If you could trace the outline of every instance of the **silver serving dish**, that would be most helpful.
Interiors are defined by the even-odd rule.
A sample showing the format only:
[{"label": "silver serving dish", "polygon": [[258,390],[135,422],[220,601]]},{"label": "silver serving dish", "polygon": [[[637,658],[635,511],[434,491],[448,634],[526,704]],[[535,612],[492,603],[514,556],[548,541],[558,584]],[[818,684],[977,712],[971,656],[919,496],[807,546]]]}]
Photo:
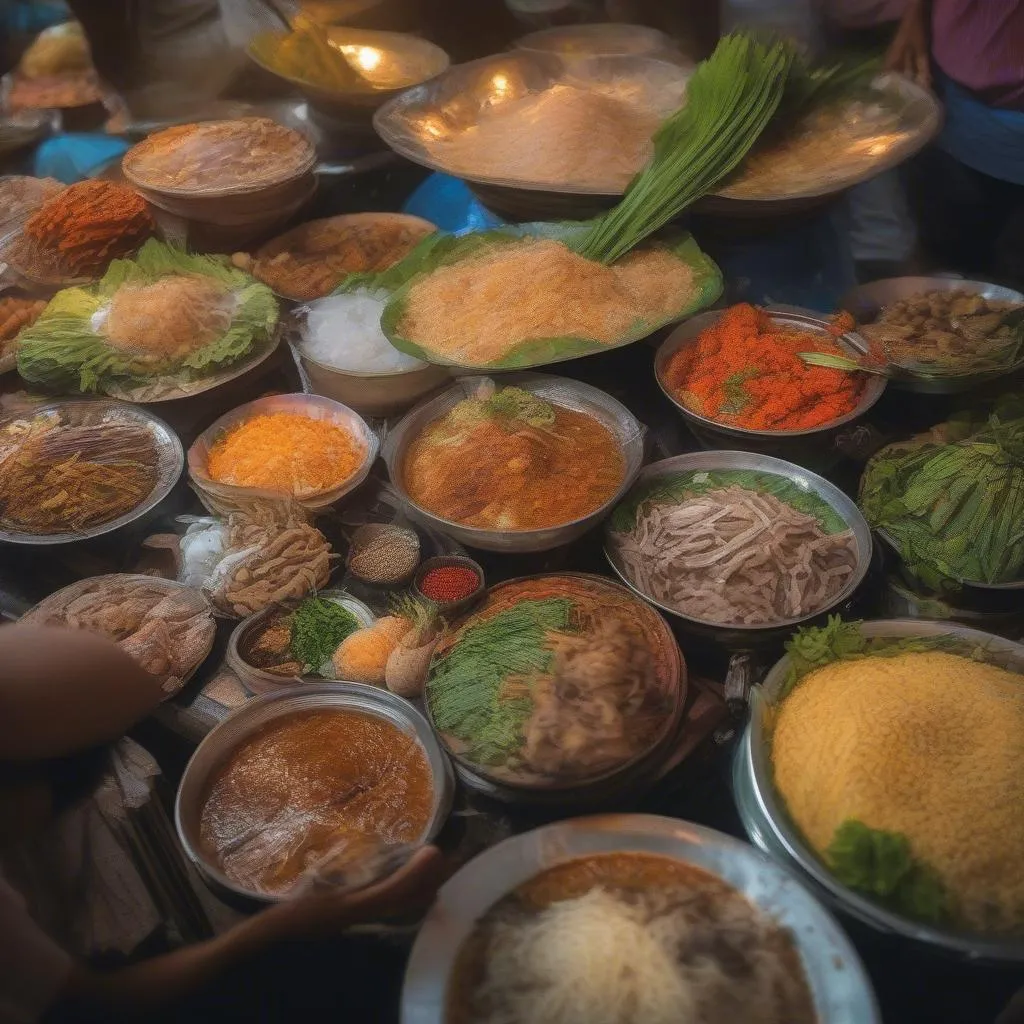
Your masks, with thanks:
[{"label": "silver serving dish", "polygon": [[[819,427],[797,430],[754,430],[718,422],[687,407],[676,397],[668,386],[665,377],[669,363],[679,350],[696,342],[697,338],[721,317],[723,310],[713,310],[693,316],[675,328],[658,349],[655,358],[655,375],[662,392],[679,411],[699,441],[709,447],[739,447],[782,457],[792,456],[802,463],[807,456],[823,458],[833,449],[837,436],[867,413],[880,398],[886,387],[886,379],[878,375],[866,375],[863,393],[857,407],[847,414]],[[827,321],[818,314],[797,307],[779,306],[765,309],[777,325],[825,335],[829,334]],[[867,342],[854,332],[847,332],[835,341],[853,357],[858,358],[868,352]]]},{"label": "silver serving dish", "polygon": [[604,57],[621,57],[644,56],[667,60],[681,64],[690,64],[671,38],[659,30],[647,26],[609,22],[562,26],[532,32],[515,41],[515,49],[557,54],[564,59],[576,59],[599,56]]},{"label": "silver serving dish", "polygon": [[381,105],[404,90],[429,80],[446,71],[451,63],[447,53],[433,43],[409,34],[353,28],[338,24],[325,27],[329,43],[341,52],[366,79],[367,88],[336,91],[297,76],[285,75],[270,62],[263,51],[264,36],[285,36],[285,32],[269,32],[252,40],[247,47],[248,57],[267,73],[297,89],[312,107],[340,120],[369,121],[370,115]]},{"label": "silver serving dish", "polygon": [[402,989],[401,1024],[443,1024],[447,1020],[448,990],[458,954],[480,918],[499,900],[540,873],[569,859],[605,853],[640,853],[664,856],[705,869],[745,895],[755,906],[788,929],[795,944],[820,1024],[878,1024],[881,1019],[868,979],[855,950],[831,915],[788,873],[744,843],[716,831],[676,819],[647,815],[611,815],[566,821],[521,834],[492,847],[463,867],[441,890],[414,944]]},{"label": "silver serving dish", "polygon": [[280,495],[270,495],[255,488],[236,486],[212,480],[207,473],[209,452],[224,433],[242,423],[258,416],[282,413],[300,414],[327,421],[341,427],[363,443],[364,453],[362,464],[349,478],[331,489],[295,499],[298,504],[311,509],[319,509],[335,503],[365,480],[379,451],[379,438],[360,416],[344,405],[319,396],[299,393],[264,397],[238,407],[217,420],[200,435],[189,449],[187,457],[189,474],[203,498],[204,494],[219,500],[234,501],[275,497],[280,500]]},{"label": "silver serving dish", "polygon": [[[774,785],[770,762],[770,721],[789,668],[788,655],[776,663],[760,686],[754,686],[751,695],[751,716],[737,751],[733,775],[739,813],[751,841],[785,866],[795,871],[804,883],[838,909],[880,931],[890,933],[972,959],[1004,961],[1024,961],[1024,940],[1000,939],[930,925],[896,914],[837,881],[791,820]],[[950,622],[902,619],[864,622],[864,634],[876,637],[936,636],[948,633],[985,648],[1004,668],[1024,674],[1024,646],[991,634]]]},{"label": "silver serving dish", "polygon": [[461,401],[472,395],[469,382],[460,382],[411,410],[386,437],[383,454],[391,481],[409,517],[426,528],[446,534],[459,543],[471,548],[508,553],[541,552],[565,545],[581,536],[604,518],[630,487],[642,465],[644,453],[644,428],[624,406],[606,393],[583,383],[559,377],[529,373],[501,375],[500,386],[516,386],[551,402],[594,417],[618,438],[625,463],[624,477],[616,493],[595,511],[579,519],[549,528],[533,530],[507,531],[478,528],[446,520],[417,505],[410,499],[403,480],[403,462],[411,441],[430,423],[446,414]]},{"label": "silver serving dish", "polygon": [[153,437],[156,451],[156,481],[150,494],[135,508],[115,519],[81,530],[50,534],[34,534],[13,529],[0,528],[0,542],[28,545],[55,545],[75,542],[107,534],[129,525],[144,517],[166,498],[180,478],[184,464],[184,452],[178,435],[162,420],[140,407],[106,399],[81,399],[49,403],[33,410],[28,414],[9,418],[1,425],[6,427],[15,420],[27,420],[51,412],[59,413],[65,425],[85,425],[114,422],[147,427]]},{"label": "silver serving dish", "polygon": [[269,723],[296,712],[320,709],[344,709],[382,719],[416,740],[426,756],[432,774],[434,797],[430,820],[419,842],[429,843],[441,829],[450,810],[454,784],[450,765],[427,722],[409,702],[382,689],[355,683],[344,683],[298,686],[252,698],[213,729],[200,744],[186,766],[175,799],[175,825],[182,848],[207,883],[214,889],[248,902],[275,903],[286,897],[245,890],[229,879],[208,857],[200,837],[201,815],[214,773],[235,749]]},{"label": "silver serving dish", "polygon": [[[860,324],[873,322],[883,307],[921,293],[931,291],[965,291],[978,294],[987,299],[1024,304],[1024,294],[1008,288],[984,282],[945,277],[901,277],[876,281],[855,288],[842,299],[840,306],[850,312]],[[891,386],[896,389],[927,394],[958,394],[1012,373],[1024,366],[1023,358],[1013,366],[1002,370],[931,379],[916,376],[909,372],[894,375],[891,379]]]},{"label": "silver serving dish", "polygon": [[580,58],[568,64],[556,53],[518,50],[455,66],[429,83],[408,90],[378,109],[373,121],[378,134],[397,153],[430,169],[463,178],[486,205],[518,220],[570,218],[594,213],[617,203],[625,190],[626,181],[582,186],[555,181],[531,181],[504,175],[468,173],[454,166],[444,143],[456,134],[477,124],[491,107],[540,93],[555,85],[570,84],[624,100],[664,118],[680,106],[690,72],[675,64],[646,56]]},{"label": "silver serving dish", "polygon": [[614,571],[631,590],[666,614],[719,638],[741,643],[767,633],[790,632],[793,627],[819,617],[847,601],[862,583],[871,564],[872,552],[872,536],[870,528],[853,500],[827,480],[794,464],[760,454],[730,451],[705,451],[680,455],[654,463],[644,468],[637,479],[636,486],[663,476],[696,471],[749,470],[786,477],[805,490],[815,493],[845,521],[854,534],[857,550],[857,564],[846,585],[829,603],[807,615],[762,625],[725,624],[691,618],[645,593],[630,576],[618,557],[610,524],[606,527],[605,554]]}]

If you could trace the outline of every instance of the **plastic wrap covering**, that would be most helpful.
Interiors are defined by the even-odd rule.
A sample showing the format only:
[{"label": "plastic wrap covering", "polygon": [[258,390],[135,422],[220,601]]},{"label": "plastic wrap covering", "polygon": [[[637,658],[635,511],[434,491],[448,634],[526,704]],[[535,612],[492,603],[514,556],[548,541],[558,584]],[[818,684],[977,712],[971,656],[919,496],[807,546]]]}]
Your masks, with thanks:
[{"label": "plastic wrap covering", "polygon": [[126,574],[111,574],[85,580],[65,588],[45,599],[23,616],[22,622],[36,625],[84,629],[113,639],[148,672],[161,680],[167,698],[176,694],[211,652],[216,628],[209,602],[197,591],[159,578]]},{"label": "plastic wrap covering", "polygon": [[225,121],[216,121],[172,127],[156,133],[134,147],[124,156],[123,167],[126,177],[140,187],[162,193],[197,195],[259,190],[286,182],[311,171],[316,159],[314,149],[304,136],[267,118],[251,117]]},{"label": "plastic wrap covering", "polygon": [[63,402],[45,406],[34,414],[0,421],[0,539],[22,543],[63,543],[107,533],[142,517],[164,499],[179,478],[185,461],[180,441],[166,424],[137,407],[99,400]]},{"label": "plastic wrap covering", "polygon": [[286,503],[254,503],[221,517],[190,518],[188,529],[181,541],[181,563],[180,582],[202,589],[218,611],[232,617],[245,617],[279,602],[296,599],[325,587],[330,575],[332,555],[330,545],[322,533],[309,523],[304,510]]},{"label": "plastic wrap covering", "polygon": [[649,757],[673,732],[679,721],[686,692],[678,647],[661,617],[622,588],[595,577],[563,574],[527,578],[491,587],[484,605],[444,636],[435,651],[425,699],[433,725],[454,758],[472,772],[505,786],[540,789],[572,787],[605,779]]}]

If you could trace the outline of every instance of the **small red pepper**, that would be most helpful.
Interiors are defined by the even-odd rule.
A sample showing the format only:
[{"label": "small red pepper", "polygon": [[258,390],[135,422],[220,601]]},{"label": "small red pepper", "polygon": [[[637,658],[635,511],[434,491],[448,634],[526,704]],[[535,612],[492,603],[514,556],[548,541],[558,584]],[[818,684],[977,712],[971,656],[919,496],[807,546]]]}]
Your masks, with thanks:
[{"label": "small red pepper", "polygon": [[463,566],[442,566],[430,570],[420,581],[419,588],[423,595],[433,602],[444,603],[461,600],[471,595],[480,585],[480,577],[473,569]]}]

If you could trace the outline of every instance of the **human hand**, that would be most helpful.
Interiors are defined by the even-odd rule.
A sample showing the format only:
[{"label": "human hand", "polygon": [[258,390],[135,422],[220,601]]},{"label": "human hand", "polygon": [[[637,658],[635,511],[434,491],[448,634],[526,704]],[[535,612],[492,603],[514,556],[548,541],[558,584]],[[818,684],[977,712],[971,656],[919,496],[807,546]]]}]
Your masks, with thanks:
[{"label": "human hand", "polygon": [[932,85],[930,58],[930,42],[925,8],[923,0],[911,0],[899,25],[895,36],[887,52],[884,65],[886,70],[901,73],[927,88]]},{"label": "human hand", "polygon": [[423,909],[431,902],[446,875],[444,860],[436,847],[429,846],[420,850],[398,871],[372,886],[357,891],[337,894],[315,890],[278,904],[261,914],[256,920],[272,939],[313,939],[327,937],[355,924],[382,919]]}]

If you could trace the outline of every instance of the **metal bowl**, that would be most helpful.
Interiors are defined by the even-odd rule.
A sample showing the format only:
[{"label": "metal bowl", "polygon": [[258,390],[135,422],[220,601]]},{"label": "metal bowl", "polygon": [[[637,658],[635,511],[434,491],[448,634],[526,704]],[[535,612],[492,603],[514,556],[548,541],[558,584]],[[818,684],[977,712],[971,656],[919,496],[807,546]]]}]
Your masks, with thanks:
[{"label": "metal bowl", "polygon": [[791,933],[821,1024],[878,1024],[881,1019],[868,979],[855,950],[829,913],[788,873],[744,843],[716,831],[676,819],[647,815],[611,815],[566,821],[515,836],[491,848],[464,866],[442,889],[415,942],[402,987],[401,1024],[443,1024],[447,1020],[448,990],[459,952],[472,933],[477,921],[499,900],[540,873],[570,859],[606,853],[640,853],[663,856],[698,867],[723,880]]},{"label": "metal bowl", "polygon": [[353,57],[369,87],[364,89],[334,90],[297,76],[283,74],[259,52],[260,44],[268,41],[265,37],[283,36],[284,32],[269,32],[251,41],[247,49],[248,57],[267,73],[297,89],[308,101],[310,106],[338,119],[369,123],[372,113],[385,102],[407,89],[432,79],[449,69],[450,58],[444,50],[428,41],[409,34],[352,28],[340,24],[325,27],[329,43],[344,55]]},{"label": "metal bowl", "polygon": [[[839,434],[866,414],[880,398],[886,386],[886,378],[867,374],[861,399],[854,410],[820,427],[797,430],[754,430],[718,422],[689,408],[678,399],[667,384],[666,374],[669,363],[678,351],[692,344],[723,315],[724,310],[713,310],[695,316],[676,327],[656,351],[655,374],[660,389],[679,411],[698,440],[706,447],[740,448],[801,462],[809,460],[820,461],[839,454],[835,450],[835,440]],[[828,322],[816,313],[796,307],[780,306],[765,309],[775,324],[829,336]],[[855,358],[868,353],[867,342],[853,331],[836,338],[837,343]]]},{"label": "metal bowl", "polygon": [[0,529],[0,542],[28,545],[55,545],[75,542],[107,534],[129,525],[144,517],[165,499],[179,480],[184,464],[184,454],[181,442],[176,433],[162,420],[140,407],[116,401],[101,399],[81,399],[49,403],[34,409],[29,414],[7,418],[0,426],[5,427],[15,420],[23,420],[51,412],[59,413],[65,425],[84,425],[113,422],[145,426],[152,435],[156,450],[156,480],[150,494],[132,510],[114,519],[81,530],[39,535],[11,529]]},{"label": "metal bowl", "polygon": [[[973,959],[1024,962],[1024,940],[1002,939],[928,925],[894,913],[837,881],[791,820],[775,787],[770,762],[770,723],[789,668],[788,655],[776,663],[760,686],[754,686],[751,697],[751,716],[734,761],[734,783],[741,820],[752,842],[796,873],[813,890],[838,909],[882,932],[887,932]],[[955,623],[902,619],[865,622],[862,627],[865,635],[875,637],[932,637],[949,633],[986,649],[1003,667],[1024,674],[1024,645]]]},{"label": "metal bowl", "polygon": [[[840,305],[854,316],[859,323],[870,323],[875,319],[883,307],[926,291],[965,291],[978,294],[987,299],[1024,304],[1024,294],[1008,288],[984,282],[944,277],[901,277],[876,281],[855,288],[842,299]],[[930,379],[914,375],[909,372],[891,377],[891,386],[896,389],[926,394],[945,395],[961,393],[1014,372],[1024,366],[1024,357],[1011,367],[1001,370]]]},{"label": "metal bowl", "polygon": [[661,603],[639,588],[618,559],[610,526],[606,527],[605,554],[614,571],[631,590],[666,614],[684,623],[686,627],[716,642],[742,646],[790,633],[792,628],[823,616],[850,599],[865,578],[872,560],[872,536],[870,528],[853,500],[827,480],[796,465],[761,454],[730,451],[704,451],[677,456],[646,466],[637,478],[636,485],[663,476],[695,471],[748,470],[772,474],[788,478],[803,489],[814,493],[844,519],[854,534],[857,550],[857,565],[845,587],[827,604],[806,615],[765,625],[724,624],[690,618],[668,605]]},{"label": "metal bowl", "polygon": [[491,107],[540,93],[556,84],[571,84],[629,101],[664,118],[680,106],[690,72],[670,62],[646,56],[580,58],[568,65],[557,53],[517,50],[458,65],[430,82],[406,91],[380,108],[374,118],[374,128],[387,145],[405,158],[434,170],[464,179],[488,207],[519,220],[571,218],[612,206],[621,199],[626,182],[581,185],[527,180],[510,176],[469,173],[452,165],[444,143],[453,135],[477,124]]},{"label": "metal bowl", "polygon": [[362,418],[342,404],[315,395],[287,394],[265,397],[238,407],[217,420],[200,435],[189,449],[187,457],[190,477],[200,492],[218,500],[237,501],[269,497],[280,499],[281,495],[273,495],[255,488],[231,485],[212,480],[207,473],[209,451],[229,429],[258,416],[285,413],[304,415],[329,422],[342,428],[361,441],[364,447],[364,456],[361,465],[348,479],[328,490],[295,499],[298,504],[310,509],[321,509],[335,503],[365,480],[378,454],[379,439]]},{"label": "metal bowl", "polygon": [[[580,808],[585,806],[606,805],[626,795],[633,796],[658,778],[677,738],[684,714],[689,686],[687,665],[669,626],[658,613],[639,602],[635,613],[652,645],[656,639],[669,661],[661,685],[672,706],[648,747],[622,762],[593,775],[568,781],[527,780],[487,766],[471,759],[458,749],[456,741],[445,736],[434,721],[429,696],[423,696],[426,714],[454,764],[457,776],[467,787],[490,798],[512,805]],[[490,589],[487,594],[522,584],[536,578],[566,579],[602,588],[611,593],[625,589],[605,577],[587,573],[559,572],[535,577],[522,577],[503,581]]]},{"label": "metal bowl", "polygon": [[[264,609],[245,618],[231,632],[225,657],[226,662],[250,692],[257,694],[279,691],[283,688],[301,684],[321,684],[327,681],[317,676],[302,676],[286,677],[259,669],[246,662],[239,649],[249,633],[263,624],[265,620],[281,610],[282,606],[276,605]],[[354,598],[346,592],[332,589],[319,592],[316,596],[333,601],[352,613],[362,627],[370,627],[377,617],[366,604]]]},{"label": "metal bowl", "polygon": [[417,842],[429,843],[441,829],[450,810],[454,784],[450,765],[427,722],[411,704],[385,690],[360,684],[347,682],[295,687],[253,698],[214,728],[200,744],[186,766],[175,799],[175,825],[182,848],[204,879],[213,889],[250,903],[275,903],[286,897],[246,890],[230,880],[208,857],[200,836],[201,815],[214,773],[237,748],[268,723],[296,712],[320,709],[344,709],[382,719],[416,740],[424,752],[432,774],[434,798],[429,824]]},{"label": "metal bowl", "polygon": [[624,477],[616,493],[594,511],[579,519],[548,528],[516,531],[477,528],[444,519],[414,503],[408,495],[403,478],[403,464],[410,443],[430,423],[443,416],[472,393],[467,384],[460,382],[410,411],[387,436],[383,453],[391,481],[408,516],[423,526],[447,534],[459,543],[471,548],[508,553],[541,552],[565,545],[581,536],[607,515],[633,482],[642,465],[644,452],[644,429],[626,407],[604,392],[583,383],[559,377],[528,373],[501,375],[501,386],[516,386],[558,405],[592,416],[612,432],[619,441],[625,464]]}]

